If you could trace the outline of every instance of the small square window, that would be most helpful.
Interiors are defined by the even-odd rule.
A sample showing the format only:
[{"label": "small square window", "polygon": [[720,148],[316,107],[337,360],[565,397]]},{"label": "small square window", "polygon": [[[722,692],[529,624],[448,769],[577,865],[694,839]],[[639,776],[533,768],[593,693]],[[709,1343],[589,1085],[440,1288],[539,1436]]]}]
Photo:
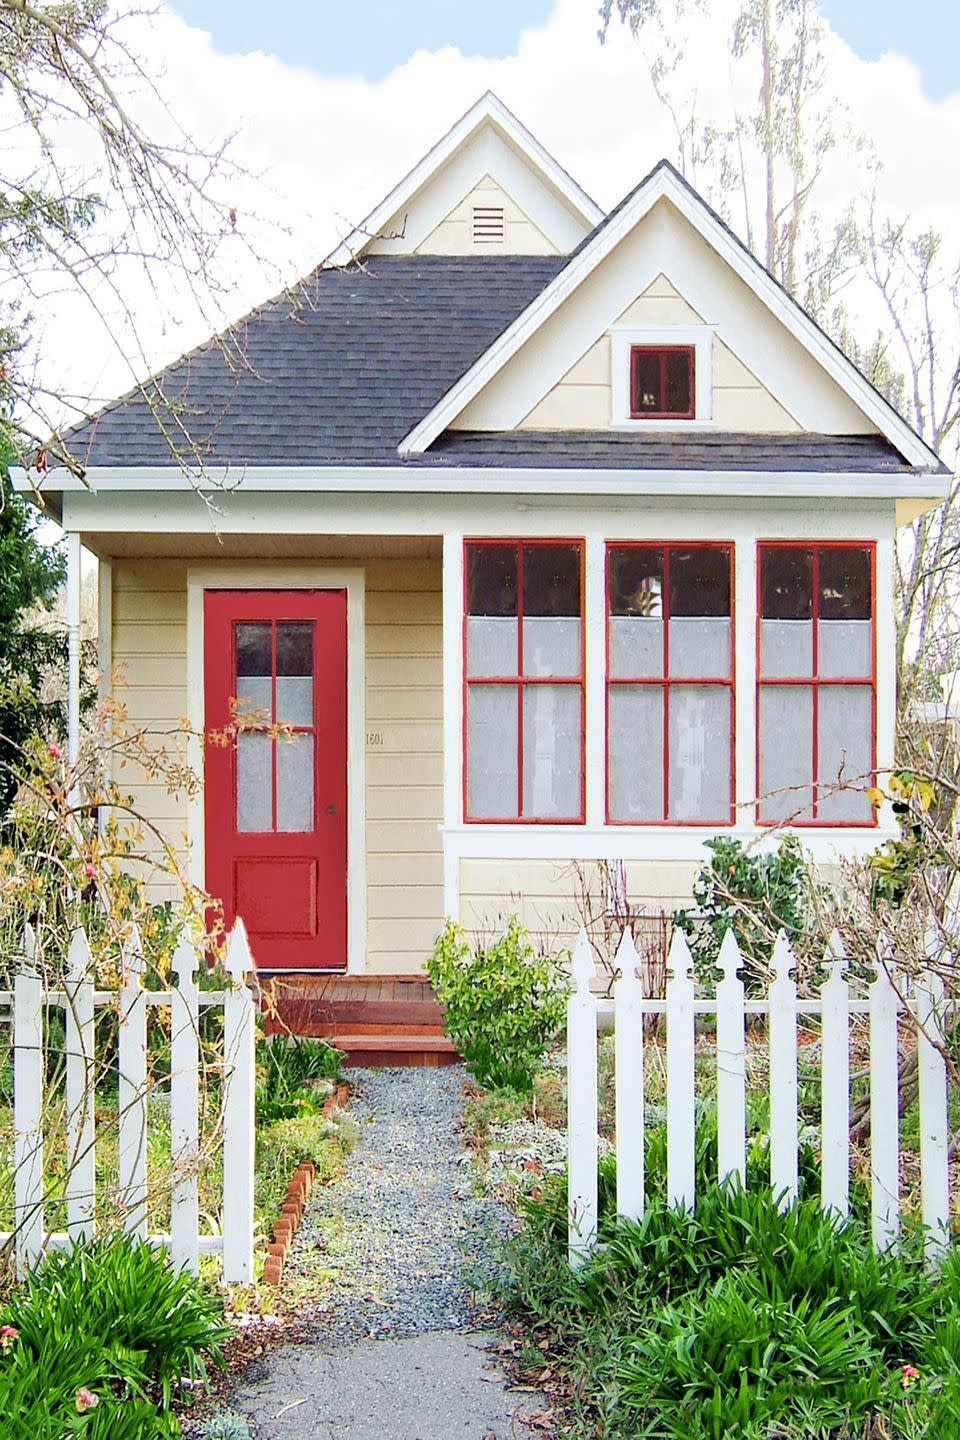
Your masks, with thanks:
[{"label": "small square window", "polygon": [[632,346],[630,352],[630,413],[632,419],[695,419],[695,350],[693,346],[650,347]]}]

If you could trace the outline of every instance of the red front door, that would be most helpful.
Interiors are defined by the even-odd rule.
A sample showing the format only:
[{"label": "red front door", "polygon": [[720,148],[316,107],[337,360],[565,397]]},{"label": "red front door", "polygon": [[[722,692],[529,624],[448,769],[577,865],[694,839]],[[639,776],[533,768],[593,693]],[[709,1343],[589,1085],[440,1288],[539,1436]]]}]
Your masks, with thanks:
[{"label": "red front door", "polygon": [[[207,890],[222,902],[227,925],[238,915],[244,919],[259,970],[341,968],[346,964],[346,595],[344,591],[210,591],[204,596],[205,702],[205,842]],[[219,743],[237,715],[240,721],[235,743]]]}]

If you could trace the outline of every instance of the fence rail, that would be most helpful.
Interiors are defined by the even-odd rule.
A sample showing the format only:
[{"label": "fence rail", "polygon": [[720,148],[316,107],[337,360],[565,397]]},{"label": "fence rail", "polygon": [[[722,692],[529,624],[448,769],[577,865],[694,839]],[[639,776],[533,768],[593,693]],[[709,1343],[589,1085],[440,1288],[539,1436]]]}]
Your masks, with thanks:
[{"label": "fence rail", "polygon": [[[140,936],[133,927],[123,950],[123,979],[119,993],[96,988],[89,944],[82,929],[72,935],[63,985],[46,988],[30,928],[12,991],[0,992],[0,1007],[12,1007],[14,1114],[14,1231],[0,1234],[0,1246],[14,1242],[19,1274],[31,1267],[45,1250],[94,1236],[97,1201],[96,1086],[104,1071],[96,1053],[96,1014],[110,1008],[117,1013],[118,1153],[117,1201],[126,1233],[169,1247],[174,1266],[198,1270],[200,1253],[221,1253],[226,1282],[249,1283],[253,1280],[254,1088],[255,1001],[246,981],[254,966],[243,924],[239,919],[228,939],[224,966],[232,984],[224,991],[201,991],[195,978],[206,960],[183,935],[172,960],[175,984],[163,991],[146,990]],[[170,1009],[171,1049],[169,1102],[172,1179],[169,1233],[147,1235],[147,1161],[150,1081],[147,1049],[148,1015],[160,1006]],[[223,1149],[223,1194],[221,1236],[201,1236],[199,1199],[200,1113],[204,1072],[201,1062],[200,1013],[213,1006],[223,1010],[223,1082],[217,1137]],[[62,1011],[65,1034],[65,1111],[64,1150],[66,1231],[48,1232],[44,1219],[51,1200],[44,1171],[51,1141],[44,1131],[46,1080],[44,1033],[49,1011]]]},{"label": "fence rail", "polygon": [[[669,1203],[693,1207],[696,1201],[697,1016],[715,1016],[716,1105],[718,1180],[747,1174],[747,1017],[766,1016],[769,1065],[769,1159],[771,1188],[786,1207],[798,1194],[799,1128],[798,1026],[803,1016],[820,1019],[821,1204],[842,1217],[850,1208],[851,1018],[865,1016],[869,1027],[870,1184],[872,1237],[878,1249],[895,1242],[900,1228],[899,1025],[908,1010],[917,1035],[922,1216],[931,1258],[947,1244],[949,1221],[947,1070],[942,1050],[943,986],[931,971],[910,989],[887,961],[878,958],[864,999],[853,998],[839,935],[831,936],[824,961],[828,977],[814,998],[799,997],[792,973],[795,960],[785,935],[778,937],[772,957],[773,978],[764,999],[747,998],[740,972],[744,960],[732,930],[725,936],[718,959],[721,975],[714,998],[697,998],[690,950],[683,932],[675,932],[670,946],[665,999],[645,998],[638,972],[639,958],[630,932],[624,932],[617,954],[619,977],[613,987],[617,1211],[627,1218],[641,1219],[646,1199],[644,1093],[645,1019],[649,1016],[665,1016],[667,1162],[666,1192]],[[598,1014],[604,1005],[591,991],[595,976],[594,952],[583,930],[573,953],[574,988],[567,1004],[569,1255],[572,1266],[581,1265],[596,1243],[598,1215]]]}]

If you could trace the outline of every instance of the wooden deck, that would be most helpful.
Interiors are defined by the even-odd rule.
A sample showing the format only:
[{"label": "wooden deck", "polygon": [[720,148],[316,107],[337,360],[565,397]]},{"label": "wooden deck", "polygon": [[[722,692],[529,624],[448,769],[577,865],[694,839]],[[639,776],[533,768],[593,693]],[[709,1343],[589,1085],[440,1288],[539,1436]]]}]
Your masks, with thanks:
[{"label": "wooden deck", "polygon": [[289,1032],[295,1035],[325,1038],[347,1053],[349,1065],[374,1066],[433,1066],[457,1062],[459,1056],[443,1032],[442,1011],[425,976],[391,976],[298,975],[269,977],[259,981],[267,1033]]}]

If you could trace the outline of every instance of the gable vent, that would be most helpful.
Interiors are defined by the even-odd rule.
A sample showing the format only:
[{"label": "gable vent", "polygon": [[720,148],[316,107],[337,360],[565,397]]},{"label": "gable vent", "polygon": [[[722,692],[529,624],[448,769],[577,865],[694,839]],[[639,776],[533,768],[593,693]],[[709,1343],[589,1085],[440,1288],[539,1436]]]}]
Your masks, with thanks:
[{"label": "gable vent", "polygon": [[473,207],[473,243],[481,245],[503,243],[505,236],[504,210],[502,206]]}]

